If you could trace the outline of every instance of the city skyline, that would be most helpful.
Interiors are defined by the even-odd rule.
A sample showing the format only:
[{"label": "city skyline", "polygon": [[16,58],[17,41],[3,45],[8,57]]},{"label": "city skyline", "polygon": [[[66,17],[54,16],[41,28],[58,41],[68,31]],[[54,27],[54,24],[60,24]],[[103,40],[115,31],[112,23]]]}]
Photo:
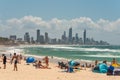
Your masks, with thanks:
[{"label": "city skyline", "polygon": [[[102,40],[106,41],[111,44],[120,45],[120,41],[119,43],[120,37],[120,12],[120,4],[119,6],[120,1],[118,0],[99,0],[101,1],[93,0],[89,0],[91,1],[85,0],[74,0],[76,1],[62,0],[58,1],[52,0],[42,0],[44,1],[38,0],[19,0],[21,1],[15,0],[10,1],[6,0],[0,0],[0,36],[3,37],[9,37],[9,35],[18,35],[18,37],[22,37],[22,39],[25,32],[30,32],[32,36],[36,36],[35,33],[36,33],[35,30],[39,29],[43,32],[40,33],[43,34],[46,32],[48,32],[50,37],[55,38],[60,38],[62,33],[64,33],[61,31],[66,31],[66,33],[68,33],[68,30],[71,26],[72,28],[73,32],[73,35],[76,35],[76,31],[80,37],[81,35],[82,37],[82,32],[85,28],[89,34],[87,35],[97,40]],[[65,34],[68,35],[70,35],[69,34]]]},{"label": "city skyline", "polygon": [[69,28],[69,32],[67,37],[66,35],[66,31],[63,31],[63,33],[60,38],[52,38],[48,35],[50,34],[46,32],[43,34],[39,33],[42,31],[39,29],[37,29],[36,32],[36,39],[32,36],[31,36],[29,32],[25,32],[24,36],[23,34],[24,38],[17,37],[17,35],[10,35],[9,38],[10,40],[14,40],[12,41],[19,44],[63,44],[70,45],[74,44],[79,45],[111,45],[109,43],[103,40],[100,40],[98,41],[93,38],[89,38],[91,37],[87,36],[86,29],[83,31],[83,36],[80,37],[78,33],[77,34],[77,31],[75,35],[72,35],[72,28]]}]

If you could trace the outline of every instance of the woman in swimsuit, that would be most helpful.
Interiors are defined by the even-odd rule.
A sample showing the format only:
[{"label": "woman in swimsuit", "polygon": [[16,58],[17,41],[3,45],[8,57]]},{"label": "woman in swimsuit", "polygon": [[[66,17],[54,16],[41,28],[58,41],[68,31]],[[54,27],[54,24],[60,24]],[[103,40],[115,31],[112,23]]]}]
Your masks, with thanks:
[{"label": "woman in swimsuit", "polygon": [[18,70],[17,65],[18,61],[18,57],[15,52],[12,58],[12,62],[14,59],[14,70],[13,68],[14,72],[16,70],[17,71]]}]

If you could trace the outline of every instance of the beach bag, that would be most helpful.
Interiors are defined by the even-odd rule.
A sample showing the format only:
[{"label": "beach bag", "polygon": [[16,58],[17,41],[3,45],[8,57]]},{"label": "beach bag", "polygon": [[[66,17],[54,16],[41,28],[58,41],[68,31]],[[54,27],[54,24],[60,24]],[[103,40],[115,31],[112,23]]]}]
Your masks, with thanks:
[{"label": "beach bag", "polygon": [[107,71],[107,75],[113,75],[114,67],[113,66],[109,66]]}]

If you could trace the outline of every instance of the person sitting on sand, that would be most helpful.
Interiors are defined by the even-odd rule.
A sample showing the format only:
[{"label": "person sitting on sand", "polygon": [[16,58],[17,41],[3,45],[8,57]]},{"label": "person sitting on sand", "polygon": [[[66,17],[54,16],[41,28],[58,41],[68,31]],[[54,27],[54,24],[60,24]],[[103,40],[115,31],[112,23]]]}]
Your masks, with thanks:
[{"label": "person sitting on sand", "polygon": [[115,58],[114,57],[111,63],[112,64],[117,64],[117,62]]},{"label": "person sitting on sand", "polygon": [[47,68],[48,68],[49,64],[49,60],[48,56],[44,56],[46,57],[44,58],[43,59],[45,63]]},{"label": "person sitting on sand", "polygon": [[95,64],[94,65],[96,66],[92,67],[92,70],[99,70],[98,64],[98,60],[95,60]]},{"label": "person sitting on sand", "polygon": [[18,60],[18,56],[16,54],[15,52],[12,58],[12,63],[14,59],[14,70],[13,68],[14,72],[16,70],[17,71],[18,70],[17,66]]},{"label": "person sitting on sand", "polygon": [[105,63],[107,66],[107,60],[104,60],[103,63]]},{"label": "person sitting on sand", "polygon": [[115,67],[119,67],[120,65],[120,63],[119,65],[114,57],[111,63],[111,65]]},{"label": "person sitting on sand", "polygon": [[39,59],[37,66],[38,64],[38,68],[46,68],[46,67],[42,65],[41,61]]},{"label": "person sitting on sand", "polygon": [[98,64],[98,60],[95,60],[95,66],[99,65]]},{"label": "person sitting on sand", "polygon": [[47,69],[47,67],[43,66],[41,61],[39,60],[40,61],[36,61],[35,64],[32,65],[35,66],[36,70],[38,68],[44,69]]}]

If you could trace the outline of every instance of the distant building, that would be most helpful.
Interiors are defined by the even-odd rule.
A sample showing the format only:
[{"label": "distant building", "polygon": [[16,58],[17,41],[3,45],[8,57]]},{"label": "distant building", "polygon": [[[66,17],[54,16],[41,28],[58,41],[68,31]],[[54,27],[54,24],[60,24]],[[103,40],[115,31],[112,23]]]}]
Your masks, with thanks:
[{"label": "distant building", "polygon": [[36,42],[39,43],[40,43],[40,30],[38,28],[37,33],[37,38]]},{"label": "distant building", "polygon": [[31,42],[32,44],[35,43],[34,39],[35,38],[31,37]]},{"label": "distant building", "polygon": [[42,35],[40,35],[40,43],[43,44],[44,42],[44,36]]},{"label": "distant building", "polygon": [[81,44],[83,44],[83,39],[81,38],[79,38],[79,44],[83,45]]},{"label": "distant building", "polygon": [[48,43],[49,41],[48,33],[46,31],[45,33],[45,43]]},{"label": "distant building", "polygon": [[61,42],[62,44],[66,44],[67,42],[66,32],[64,30],[64,35],[63,33]]},{"label": "distant building", "polygon": [[57,39],[55,38],[56,39],[51,39],[51,43],[50,41],[51,44],[56,44],[57,43]]},{"label": "distant building", "polygon": [[76,33],[75,38],[75,43],[77,44],[79,41],[78,33]]},{"label": "distant building", "polygon": [[10,35],[10,40],[16,40],[17,39],[16,35]]},{"label": "distant building", "polygon": [[24,36],[24,41],[30,43],[30,36],[28,32],[26,32]]},{"label": "distant building", "polygon": [[86,44],[86,30],[84,30],[83,35],[83,43]]},{"label": "distant building", "polygon": [[18,43],[19,42],[22,42],[22,38],[17,38]]},{"label": "distant building", "polygon": [[69,31],[69,43],[72,43],[72,28],[70,28]]}]

